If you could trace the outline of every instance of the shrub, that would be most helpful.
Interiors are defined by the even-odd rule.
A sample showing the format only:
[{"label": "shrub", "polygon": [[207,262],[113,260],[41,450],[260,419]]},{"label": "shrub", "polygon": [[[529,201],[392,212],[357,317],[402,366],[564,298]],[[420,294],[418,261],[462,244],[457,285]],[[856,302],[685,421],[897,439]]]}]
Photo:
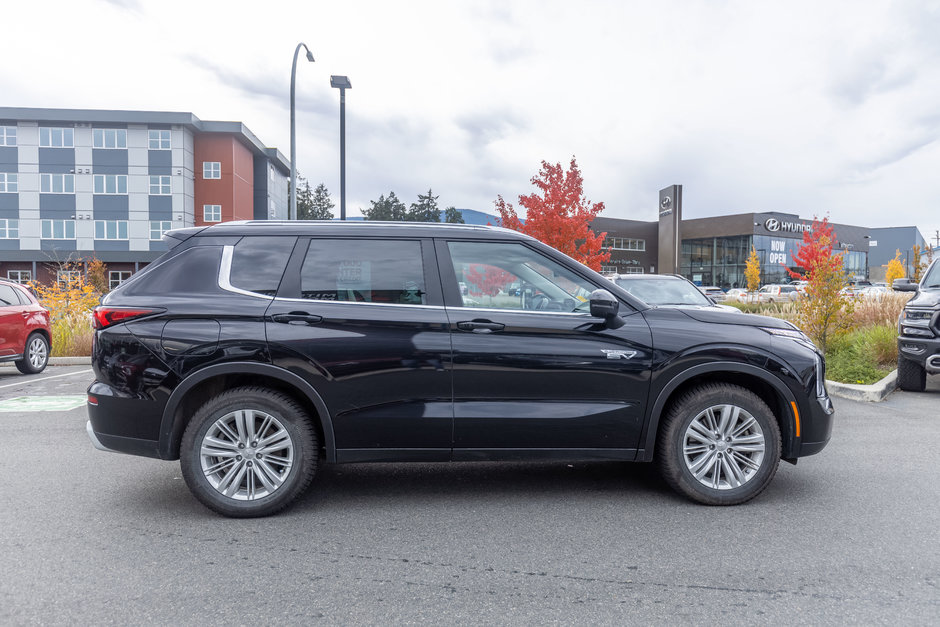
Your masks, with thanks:
[{"label": "shrub", "polygon": [[828,379],[845,383],[870,384],[877,382],[893,369],[897,359],[896,330],[893,325],[881,325],[865,329],[861,329],[842,336],[832,341],[826,354]]},{"label": "shrub", "polygon": [[86,283],[80,274],[67,281],[57,282],[50,285],[31,283],[32,287],[39,296],[41,304],[50,311],[52,337],[51,356],[82,356],[90,354],[93,334],[91,323],[91,311],[98,304],[99,295],[90,284]]}]

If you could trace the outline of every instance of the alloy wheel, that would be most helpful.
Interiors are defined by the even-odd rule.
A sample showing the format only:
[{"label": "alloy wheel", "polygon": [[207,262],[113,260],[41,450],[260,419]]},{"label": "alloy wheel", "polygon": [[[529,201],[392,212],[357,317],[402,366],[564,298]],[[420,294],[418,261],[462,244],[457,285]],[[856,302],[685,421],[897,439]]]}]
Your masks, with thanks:
[{"label": "alloy wheel", "polygon": [[695,479],[703,485],[716,490],[728,490],[741,487],[753,478],[760,469],[764,459],[766,446],[765,436],[755,417],[737,405],[724,404],[709,407],[695,416],[687,428],[682,441],[683,457],[686,467]]}]

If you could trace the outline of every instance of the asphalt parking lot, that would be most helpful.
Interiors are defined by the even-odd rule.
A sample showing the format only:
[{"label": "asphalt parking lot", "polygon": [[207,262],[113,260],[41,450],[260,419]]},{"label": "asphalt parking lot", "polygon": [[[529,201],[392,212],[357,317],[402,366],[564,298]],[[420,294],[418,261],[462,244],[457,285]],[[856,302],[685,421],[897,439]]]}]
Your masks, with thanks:
[{"label": "asphalt parking lot", "polygon": [[[931,377],[927,394],[896,392],[877,405],[836,399],[837,419],[832,442],[821,454],[781,467],[771,487],[753,503],[731,508],[702,507],[676,496],[643,466],[612,463],[354,465],[323,467],[311,490],[288,511],[268,519],[230,520],[213,515],[191,497],[180,476],[179,464],[94,451],[85,434],[86,413],[81,398],[92,377],[88,366],[51,367],[38,376],[21,376],[12,368],[0,368],[0,420],[5,454],[0,457],[0,533],[5,559],[0,575],[0,624],[335,623],[640,623],[935,624],[940,613],[940,410],[940,377]],[[25,397],[47,398],[11,407],[3,402]]]}]

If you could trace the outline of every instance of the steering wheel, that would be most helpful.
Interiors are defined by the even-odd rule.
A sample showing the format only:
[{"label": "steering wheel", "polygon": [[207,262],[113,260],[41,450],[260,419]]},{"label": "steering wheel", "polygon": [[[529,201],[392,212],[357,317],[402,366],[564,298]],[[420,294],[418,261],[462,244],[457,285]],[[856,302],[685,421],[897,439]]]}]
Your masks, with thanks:
[{"label": "steering wheel", "polygon": [[529,309],[538,310],[544,310],[549,304],[551,299],[544,294],[539,293],[532,296],[529,301]]}]

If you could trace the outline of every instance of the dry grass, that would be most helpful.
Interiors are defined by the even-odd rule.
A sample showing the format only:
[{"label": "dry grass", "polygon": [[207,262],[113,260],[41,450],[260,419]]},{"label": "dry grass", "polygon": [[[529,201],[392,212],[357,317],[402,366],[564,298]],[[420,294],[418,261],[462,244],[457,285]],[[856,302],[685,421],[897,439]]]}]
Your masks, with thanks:
[{"label": "dry grass", "polygon": [[93,331],[90,321],[84,316],[64,317],[52,322],[52,343],[50,355],[55,357],[66,356],[87,356],[91,354]]},{"label": "dry grass", "polygon": [[876,298],[867,298],[861,297],[857,299],[853,316],[856,328],[862,329],[884,325],[895,325],[904,306],[911,297],[912,293],[892,292]]}]

